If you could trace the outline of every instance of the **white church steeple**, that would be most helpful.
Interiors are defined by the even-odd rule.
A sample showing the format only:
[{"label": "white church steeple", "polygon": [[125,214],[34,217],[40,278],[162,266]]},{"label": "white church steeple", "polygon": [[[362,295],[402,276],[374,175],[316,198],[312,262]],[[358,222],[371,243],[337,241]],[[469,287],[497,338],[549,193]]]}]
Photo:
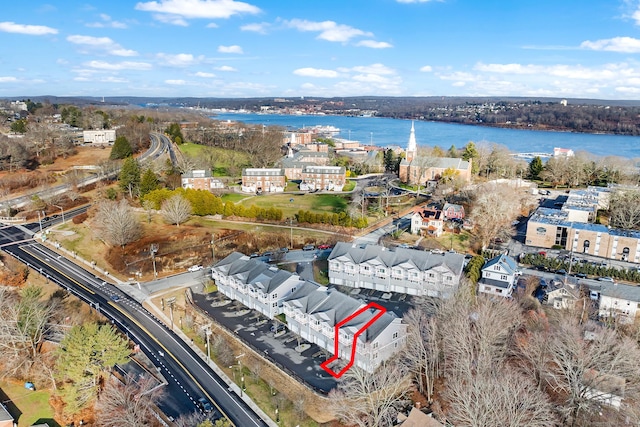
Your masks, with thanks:
[{"label": "white church steeple", "polygon": [[410,161],[414,158],[417,153],[417,144],[415,136],[415,132],[414,121],[412,121],[412,125],[411,127],[409,139],[406,150],[406,158],[409,162]]}]

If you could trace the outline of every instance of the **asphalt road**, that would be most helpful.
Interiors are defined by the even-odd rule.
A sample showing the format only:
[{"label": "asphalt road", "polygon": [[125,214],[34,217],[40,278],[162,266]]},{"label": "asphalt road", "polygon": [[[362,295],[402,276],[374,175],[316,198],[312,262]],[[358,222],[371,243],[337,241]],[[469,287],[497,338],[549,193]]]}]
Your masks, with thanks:
[{"label": "asphalt road", "polygon": [[201,397],[207,398],[217,407],[218,411],[238,427],[262,427],[268,425],[244,403],[212,369],[181,339],[138,303],[115,287],[42,245],[31,240],[33,236],[28,228],[20,226],[8,226],[0,229],[0,248],[87,303],[102,314],[138,345],[154,363],[167,380],[166,391],[159,405],[164,413],[175,418],[183,414],[188,414],[198,410],[195,403]]}]

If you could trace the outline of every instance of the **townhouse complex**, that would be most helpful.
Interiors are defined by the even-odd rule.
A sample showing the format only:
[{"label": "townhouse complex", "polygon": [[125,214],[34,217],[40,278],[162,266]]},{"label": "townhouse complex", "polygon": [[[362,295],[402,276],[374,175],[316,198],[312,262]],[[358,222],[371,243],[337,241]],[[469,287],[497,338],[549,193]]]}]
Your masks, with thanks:
[{"label": "townhouse complex", "polygon": [[351,243],[341,242],[336,244],[328,258],[329,262],[329,280],[331,284],[347,286],[355,288],[362,288],[413,295],[447,298],[453,295],[459,286],[464,264],[464,255],[450,252],[440,253],[435,253],[413,249],[397,248],[390,250],[382,246],[374,245],[359,246]]},{"label": "townhouse complex", "polygon": [[[242,254],[234,252],[212,267],[212,277],[221,293],[231,299],[238,301],[248,308],[256,310],[271,319],[284,312],[287,327],[290,331],[311,343],[315,344],[333,354],[335,350],[335,325],[366,306],[363,302],[341,293],[335,289],[304,280],[297,275],[277,268]],[[386,312],[360,335],[356,333],[375,315],[374,310],[368,310],[342,326],[339,331],[338,356],[342,359],[350,359],[351,349],[355,345],[354,365],[370,372],[374,371],[378,365],[402,348],[406,334],[406,325],[393,312]],[[357,343],[352,342],[357,335]]]}]

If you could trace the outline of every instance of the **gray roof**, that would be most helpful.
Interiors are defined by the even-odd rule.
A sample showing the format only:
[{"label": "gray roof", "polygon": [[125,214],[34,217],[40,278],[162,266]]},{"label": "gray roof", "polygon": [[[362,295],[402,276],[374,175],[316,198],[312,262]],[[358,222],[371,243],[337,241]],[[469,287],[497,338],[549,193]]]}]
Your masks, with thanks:
[{"label": "gray roof", "polygon": [[279,168],[246,168],[242,170],[242,176],[284,176],[284,170]]},{"label": "gray roof", "polygon": [[512,258],[504,254],[495,257],[488,261],[482,268],[482,270],[487,270],[491,267],[497,264],[503,269],[510,274],[515,274],[518,270],[516,261]]},{"label": "gray roof", "polygon": [[14,421],[14,418],[10,414],[6,408],[3,404],[0,404],[0,421]]},{"label": "gray roof", "polygon": [[212,176],[211,170],[204,170],[200,169],[202,170],[192,170],[184,172],[181,176],[183,178],[211,178]]},{"label": "gray roof", "polygon": [[[470,162],[459,158],[437,157],[432,157],[429,161],[424,163],[430,167],[442,169],[447,169],[449,168],[459,170],[466,170],[470,169]],[[401,163],[404,165],[411,165],[419,159],[422,159],[421,156],[416,156],[410,163],[404,158]]]},{"label": "gray roof", "polygon": [[406,263],[413,264],[419,271],[426,271],[438,266],[444,266],[457,275],[462,274],[464,259],[464,255],[455,253],[446,252],[442,254],[433,253],[426,251],[404,248],[397,248],[390,250],[382,246],[376,245],[372,245],[360,246],[345,242],[339,242],[334,247],[328,258],[330,260],[344,256],[351,258],[356,265],[367,261],[376,260],[389,268]]},{"label": "gray roof", "polygon": [[[285,299],[285,301],[313,317],[326,321],[329,325],[334,326],[353,314],[366,305],[361,301],[353,298],[333,288],[329,288],[307,281],[291,295]],[[371,325],[359,336],[360,340],[367,342],[375,339],[397,317],[394,313],[387,311]],[[377,313],[378,309],[372,308],[363,312],[342,326],[341,329],[347,329],[350,333],[354,333],[366,325]]]}]

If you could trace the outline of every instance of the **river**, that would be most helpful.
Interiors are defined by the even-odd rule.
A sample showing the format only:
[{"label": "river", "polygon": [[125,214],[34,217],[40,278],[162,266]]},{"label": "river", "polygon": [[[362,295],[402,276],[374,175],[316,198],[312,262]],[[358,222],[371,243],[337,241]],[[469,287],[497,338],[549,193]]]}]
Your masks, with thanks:
[{"label": "river", "polygon": [[[438,146],[446,150],[453,144],[459,149],[472,140],[475,144],[492,143],[503,145],[514,153],[528,153],[533,152],[552,153],[554,147],[568,148],[577,151],[584,151],[600,156],[618,156],[628,158],[640,158],[640,137],[602,134],[593,134],[512,129],[434,122],[415,121],[415,132],[418,145]],[[334,126],[340,129],[339,138],[349,139],[383,147],[397,145],[405,148],[408,141],[412,121],[387,118],[320,115],[287,115],[244,113],[222,113],[211,117],[217,120],[227,120],[244,122],[250,124],[275,125],[293,129],[318,125],[327,126]]]}]

